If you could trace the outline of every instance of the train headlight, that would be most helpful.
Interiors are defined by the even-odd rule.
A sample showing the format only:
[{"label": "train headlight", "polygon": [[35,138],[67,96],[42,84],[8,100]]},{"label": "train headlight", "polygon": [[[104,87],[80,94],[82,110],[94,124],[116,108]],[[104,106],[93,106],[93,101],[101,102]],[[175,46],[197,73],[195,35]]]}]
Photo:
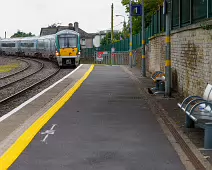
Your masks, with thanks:
[{"label": "train headlight", "polygon": [[80,51],[79,50],[78,55],[80,55]]},{"label": "train headlight", "polygon": [[56,56],[60,56],[60,53],[56,51],[55,55],[56,53]]}]

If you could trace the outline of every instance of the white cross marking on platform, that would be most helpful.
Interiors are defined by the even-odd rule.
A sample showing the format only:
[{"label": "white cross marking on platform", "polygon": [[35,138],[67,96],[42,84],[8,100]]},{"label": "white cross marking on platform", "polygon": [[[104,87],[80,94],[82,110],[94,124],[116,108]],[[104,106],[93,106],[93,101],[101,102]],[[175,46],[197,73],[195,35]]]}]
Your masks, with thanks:
[{"label": "white cross marking on platform", "polygon": [[55,132],[55,130],[53,130],[54,128],[57,124],[53,124],[50,130],[47,130],[44,132],[39,133],[43,135],[43,134],[47,134],[46,135],[43,140],[40,141],[43,142],[47,144],[47,141],[46,141],[49,135],[53,135]]}]

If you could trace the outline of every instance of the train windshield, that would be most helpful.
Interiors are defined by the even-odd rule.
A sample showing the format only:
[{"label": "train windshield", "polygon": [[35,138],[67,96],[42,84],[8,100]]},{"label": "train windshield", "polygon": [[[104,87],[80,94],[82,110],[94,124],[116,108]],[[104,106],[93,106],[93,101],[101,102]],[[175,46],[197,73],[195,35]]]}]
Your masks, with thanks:
[{"label": "train windshield", "polygon": [[60,48],[73,48],[77,47],[77,36],[75,35],[69,35],[65,34],[67,35],[59,35],[58,39],[59,37],[59,42]]}]

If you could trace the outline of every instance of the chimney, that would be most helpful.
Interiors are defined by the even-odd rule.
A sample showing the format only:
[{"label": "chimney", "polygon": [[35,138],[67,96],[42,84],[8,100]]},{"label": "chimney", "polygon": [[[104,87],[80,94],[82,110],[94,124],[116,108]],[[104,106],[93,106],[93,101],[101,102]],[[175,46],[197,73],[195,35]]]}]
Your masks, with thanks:
[{"label": "chimney", "polygon": [[75,31],[78,32],[79,24],[80,23],[76,22],[74,24]]},{"label": "chimney", "polygon": [[72,29],[73,28],[73,24],[71,23],[69,23],[69,29]]}]

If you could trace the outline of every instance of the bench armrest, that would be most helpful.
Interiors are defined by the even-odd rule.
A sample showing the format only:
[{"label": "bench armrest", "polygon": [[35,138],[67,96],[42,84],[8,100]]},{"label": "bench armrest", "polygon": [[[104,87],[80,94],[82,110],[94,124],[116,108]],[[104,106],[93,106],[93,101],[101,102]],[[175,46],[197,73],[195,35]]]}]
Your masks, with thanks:
[{"label": "bench armrest", "polygon": [[187,101],[188,102],[191,98],[198,99],[202,99],[202,97],[198,96],[189,96],[185,98],[181,104],[179,104],[177,105],[181,108],[183,108],[183,107]]},{"label": "bench armrest", "polygon": [[200,102],[194,105],[190,110],[190,112],[188,111],[190,114],[191,115],[192,115],[194,111],[199,105],[204,104],[205,104],[207,108],[209,106],[211,109],[212,111],[212,103],[205,101],[201,101],[203,102]]},{"label": "bench armrest", "polygon": [[191,104],[198,101],[202,101],[205,102],[206,100],[201,98],[198,98],[194,99],[188,102],[185,107],[185,111],[189,110]]},{"label": "bench armrest", "polygon": [[186,112],[186,113],[192,120],[196,122],[198,120],[196,118],[187,111]]}]

